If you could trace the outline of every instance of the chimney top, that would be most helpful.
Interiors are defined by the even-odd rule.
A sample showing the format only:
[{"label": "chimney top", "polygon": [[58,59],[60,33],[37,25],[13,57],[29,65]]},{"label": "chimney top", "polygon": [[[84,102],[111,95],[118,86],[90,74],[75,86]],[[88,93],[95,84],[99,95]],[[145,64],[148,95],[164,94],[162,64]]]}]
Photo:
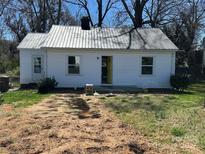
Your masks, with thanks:
[{"label": "chimney top", "polygon": [[81,26],[82,30],[90,30],[90,20],[88,16],[83,16],[81,19]]}]

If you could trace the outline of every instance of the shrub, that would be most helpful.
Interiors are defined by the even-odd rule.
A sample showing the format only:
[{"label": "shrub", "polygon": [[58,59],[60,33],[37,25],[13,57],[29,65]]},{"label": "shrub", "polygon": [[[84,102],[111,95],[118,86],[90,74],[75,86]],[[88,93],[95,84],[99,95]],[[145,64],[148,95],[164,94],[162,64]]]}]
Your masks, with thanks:
[{"label": "shrub", "polygon": [[186,75],[172,75],[170,78],[170,82],[171,86],[177,90],[182,90],[182,91],[188,87],[189,83],[189,77]]},{"label": "shrub", "polygon": [[174,127],[173,129],[172,127],[171,134],[178,137],[183,136],[185,136],[183,135],[187,132],[182,128],[178,127]]},{"label": "shrub", "polygon": [[47,93],[51,91],[56,87],[58,83],[56,82],[55,78],[46,78],[42,80],[38,83],[38,92],[41,93]]},{"label": "shrub", "polygon": [[20,68],[19,67],[15,67],[15,68],[11,70],[6,72],[7,75],[11,77],[18,77],[20,74]]}]

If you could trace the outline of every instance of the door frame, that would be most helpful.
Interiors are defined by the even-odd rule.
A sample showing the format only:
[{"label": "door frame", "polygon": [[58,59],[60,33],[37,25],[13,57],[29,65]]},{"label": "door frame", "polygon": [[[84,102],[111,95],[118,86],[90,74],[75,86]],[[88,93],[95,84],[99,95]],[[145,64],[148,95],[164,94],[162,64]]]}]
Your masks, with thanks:
[{"label": "door frame", "polygon": [[[102,55],[101,58],[101,85],[104,86],[112,86],[113,84],[113,56],[111,55]],[[111,59],[112,64],[111,69],[112,69],[111,74],[111,83],[103,83],[102,80],[102,72],[103,74],[102,69],[102,57],[110,57]]]}]

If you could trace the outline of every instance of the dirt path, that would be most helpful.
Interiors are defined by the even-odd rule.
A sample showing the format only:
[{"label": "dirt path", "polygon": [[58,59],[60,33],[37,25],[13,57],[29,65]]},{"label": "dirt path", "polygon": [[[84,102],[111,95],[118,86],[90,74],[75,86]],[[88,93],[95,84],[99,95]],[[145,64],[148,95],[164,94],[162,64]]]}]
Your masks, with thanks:
[{"label": "dirt path", "polygon": [[30,153],[34,154],[41,153],[49,153],[56,154],[60,153],[67,154],[102,153],[111,154],[115,153],[118,154],[141,153],[155,153],[156,151],[140,134],[123,124],[114,116],[98,101],[92,97],[87,97],[78,95],[64,94],[60,94],[51,97],[38,104],[26,109],[19,111],[6,113],[0,115],[0,153]]}]

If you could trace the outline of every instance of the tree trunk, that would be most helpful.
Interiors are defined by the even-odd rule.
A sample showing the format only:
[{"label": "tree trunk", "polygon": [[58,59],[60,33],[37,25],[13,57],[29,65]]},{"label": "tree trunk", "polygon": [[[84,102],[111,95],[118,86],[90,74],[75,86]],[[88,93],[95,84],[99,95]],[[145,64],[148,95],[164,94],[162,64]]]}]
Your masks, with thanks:
[{"label": "tree trunk", "polygon": [[46,4],[45,0],[43,2],[43,15],[42,13],[43,23],[42,28],[43,30],[41,31],[46,32]]},{"label": "tree trunk", "polygon": [[135,25],[134,23],[135,28],[139,28],[143,26],[143,22],[142,15],[143,11],[140,1],[136,1],[135,4],[134,8],[135,6]]},{"label": "tree trunk", "polygon": [[59,25],[60,24],[61,14],[62,4],[62,0],[59,0],[58,3],[58,12],[56,24]]},{"label": "tree trunk", "polygon": [[134,14],[132,13],[133,11],[132,9],[129,9],[128,4],[127,5],[126,0],[121,0],[122,3],[127,13],[132,21],[135,28],[138,28],[143,26],[143,12],[145,5],[148,1],[149,0],[135,0],[133,3]]},{"label": "tree trunk", "polygon": [[102,0],[97,0],[98,2],[98,27],[102,27],[102,17],[103,19],[102,14]]}]

